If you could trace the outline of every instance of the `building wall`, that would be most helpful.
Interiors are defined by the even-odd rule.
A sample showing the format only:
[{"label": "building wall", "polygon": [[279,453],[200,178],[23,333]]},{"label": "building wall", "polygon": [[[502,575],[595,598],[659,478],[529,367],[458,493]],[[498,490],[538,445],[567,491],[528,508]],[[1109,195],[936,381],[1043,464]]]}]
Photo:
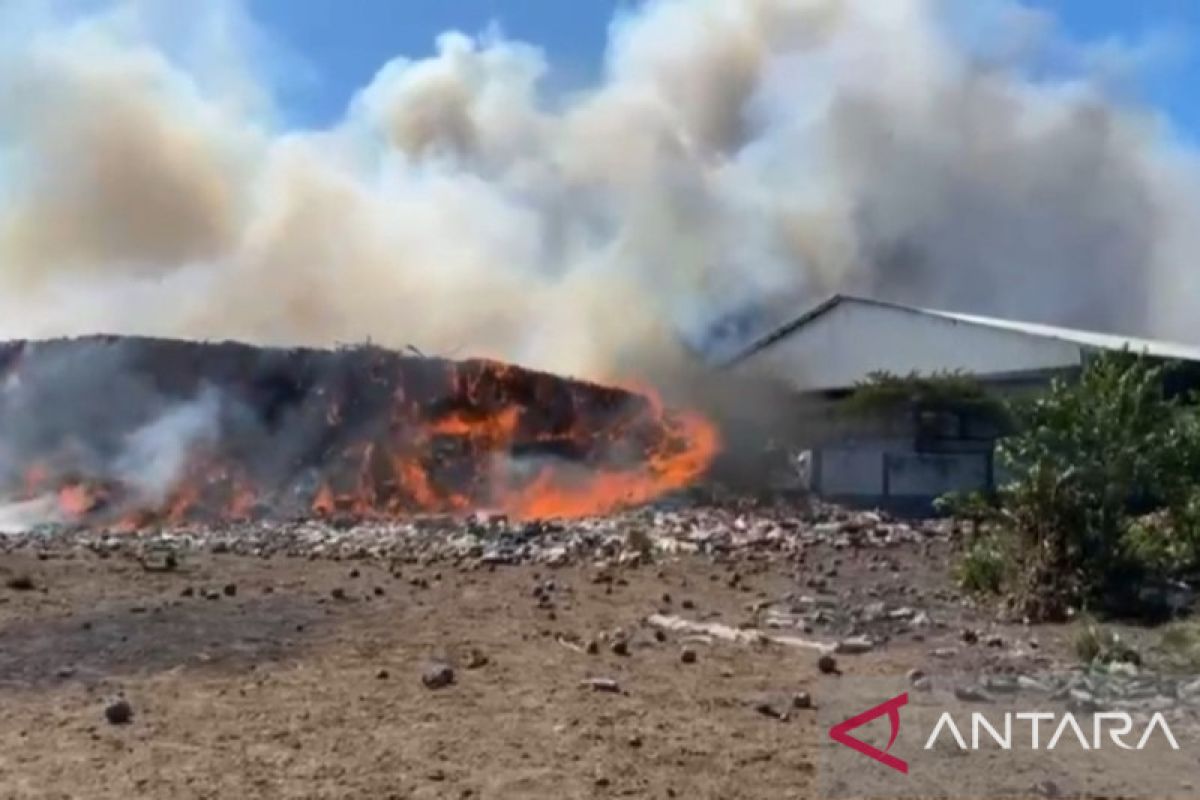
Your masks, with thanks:
[{"label": "building wall", "polygon": [[948,452],[920,452],[915,449],[912,440],[884,439],[823,446],[812,451],[809,489],[821,496],[854,504],[927,510],[938,497],[949,492],[987,490],[994,486],[994,445],[990,442],[980,442]]},{"label": "building wall", "polygon": [[959,371],[979,375],[1014,375],[1078,367],[1084,355],[1078,344],[987,327],[916,313],[900,308],[845,301],[816,316],[785,337],[743,361],[737,369],[779,377],[800,390],[848,389],[876,371],[900,375]]}]

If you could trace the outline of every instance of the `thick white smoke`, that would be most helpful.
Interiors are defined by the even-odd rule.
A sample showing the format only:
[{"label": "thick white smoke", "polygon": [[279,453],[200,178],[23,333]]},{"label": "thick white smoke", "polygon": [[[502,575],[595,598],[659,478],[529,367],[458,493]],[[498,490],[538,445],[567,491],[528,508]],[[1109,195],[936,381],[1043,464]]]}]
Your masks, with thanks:
[{"label": "thick white smoke", "polygon": [[[1091,51],[1080,48],[1077,71],[1035,80],[1029,67],[1054,42],[1037,14],[1012,4],[900,0],[656,0],[613,22],[603,78],[587,92],[552,98],[543,88],[550,66],[537,48],[498,37],[445,34],[431,58],[388,62],[329,130],[285,130],[273,120],[270,77],[255,74],[255,38],[235,3],[206,3],[211,19],[191,21],[198,35],[163,30],[164,2],[138,0],[89,17],[55,17],[16,2],[1,20],[0,84],[0,337],[28,337],[107,331],[300,344],[367,340],[443,353],[492,355],[571,373],[604,376],[635,354],[673,350],[680,330],[695,333],[723,314],[763,305],[782,315],[839,288],[969,311],[1197,339],[1193,255],[1200,250],[1200,167],[1154,115],[1110,98],[1085,72]],[[950,23],[972,6],[971,37]]]}]

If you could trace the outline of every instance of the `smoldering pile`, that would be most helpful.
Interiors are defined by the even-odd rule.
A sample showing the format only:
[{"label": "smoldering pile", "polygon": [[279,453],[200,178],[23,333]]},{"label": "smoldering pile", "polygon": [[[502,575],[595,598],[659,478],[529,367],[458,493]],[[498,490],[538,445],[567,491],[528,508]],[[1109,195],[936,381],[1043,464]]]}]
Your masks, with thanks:
[{"label": "smoldering pile", "polygon": [[130,337],[100,337],[0,344],[0,495],[6,500],[3,523],[11,530],[49,521],[130,530],[152,525],[342,515],[361,519],[490,509],[521,517],[577,516],[639,503],[689,483],[705,469],[716,448],[715,431],[698,416],[663,410],[653,396],[483,360],[457,361],[398,353],[371,346],[336,349],[265,349],[237,343],[209,343]]}]

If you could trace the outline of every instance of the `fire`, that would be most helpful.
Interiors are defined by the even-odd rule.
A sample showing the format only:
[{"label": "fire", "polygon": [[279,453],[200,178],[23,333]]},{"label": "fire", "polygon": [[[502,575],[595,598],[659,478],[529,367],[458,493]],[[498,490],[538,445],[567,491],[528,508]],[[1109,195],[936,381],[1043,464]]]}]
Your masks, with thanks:
[{"label": "fire", "polygon": [[[291,415],[281,437],[298,428],[304,435],[286,439],[288,458],[271,457],[279,439],[256,440],[262,427],[224,429],[216,440],[194,449],[167,492],[148,498],[134,483],[106,474],[84,475],[63,453],[51,452],[31,461],[11,493],[27,498],[54,490],[61,518],[86,524],[101,523],[128,530],[151,524],[180,524],[200,520],[240,520],[263,516],[345,515],[362,518],[386,518],[425,513],[453,514],[485,509],[520,518],[578,517],[643,504],[700,479],[721,446],[716,428],[698,413],[666,409],[656,393],[646,388],[607,386],[572,381],[498,362],[419,359],[373,350],[352,355],[350,366],[335,370],[311,370],[323,378],[302,392],[294,389],[309,373],[251,384],[254,392],[277,385],[287,387]],[[248,407],[278,402],[276,395],[261,396],[236,384],[226,389]],[[69,433],[86,441],[87,430]]]}]

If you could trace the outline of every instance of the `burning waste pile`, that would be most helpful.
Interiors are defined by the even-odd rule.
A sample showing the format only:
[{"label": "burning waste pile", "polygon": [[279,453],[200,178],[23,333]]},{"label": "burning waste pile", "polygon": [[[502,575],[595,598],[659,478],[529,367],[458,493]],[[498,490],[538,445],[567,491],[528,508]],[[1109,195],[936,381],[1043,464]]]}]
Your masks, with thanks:
[{"label": "burning waste pile", "polygon": [[521,519],[583,516],[634,506],[689,485],[703,473],[717,450],[717,431],[698,414],[665,410],[652,393],[586,383],[488,360],[455,361],[403,354],[368,346],[332,350],[260,348],[242,344],[122,337],[68,339],[0,344],[0,498],[0,524],[10,531],[48,523],[127,530],[183,524],[319,517],[389,519],[424,514],[463,514],[483,510]]}]

